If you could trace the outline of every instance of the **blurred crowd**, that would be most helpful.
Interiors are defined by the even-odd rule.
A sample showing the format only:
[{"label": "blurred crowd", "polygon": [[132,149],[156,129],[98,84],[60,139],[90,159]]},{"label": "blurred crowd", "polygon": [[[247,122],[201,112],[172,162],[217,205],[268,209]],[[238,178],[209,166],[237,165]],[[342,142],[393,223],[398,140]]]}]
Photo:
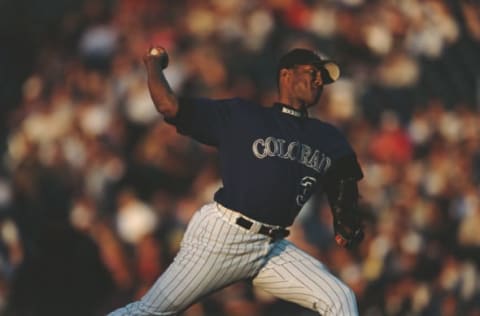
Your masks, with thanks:
[{"label": "blurred crowd", "polygon": [[[357,153],[366,178],[360,182],[361,210],[365,217],[366,239],[356,251],[347,251],[334,245],[330,210],[322,195],[314,196],[295,221],[290,239],[326,264],[337,275],[354,289],[362,315],[480,315],[480,32],[480,4],[476,1],[421,0],[385,1],[349,0],[239,0],[177,1],[131,0],[104,1],[84,0],[79,10],[66,11],[50,40],[37,52],[34,70],[23,83],[20,102],[7,115],[0,168],[0,315],[101,315],[142,296],[173,258],[190,217],[204,203],[209,201],[220,186],[215,150],[180,135],[161,119],[150,100],[141,56],[153,42],[164,46],[171,56],[166,75],[177,95],[218,98],[243,97],[270,107],[276,98],[275,66],[280,55],[291,47],[308,47],[341,64],[342,79],[325,89],[320,105],[312,109],[310,115],[333,123],[346,133]],[[275,299],[254,289],[246,282],[230,286],[190,307],[183,316],[231,316],[316,315],[312,312]]]}]

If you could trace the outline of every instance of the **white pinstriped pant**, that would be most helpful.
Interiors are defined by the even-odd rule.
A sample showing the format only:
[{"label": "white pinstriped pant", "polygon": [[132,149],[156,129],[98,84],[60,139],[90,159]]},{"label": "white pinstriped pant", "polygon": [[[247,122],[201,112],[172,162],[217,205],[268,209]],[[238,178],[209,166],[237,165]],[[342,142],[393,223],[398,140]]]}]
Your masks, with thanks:
[{"label": "white pinstriped pant", "polygon": [[235,224],[238,213],[226,209],[215,202],[204,206],[193,216],[183,238],[180,250],[173,262],[142,299],[112,312],[108,316],[176,315],[203,297],[211,293],[237,281],[253,278],[253,285],[277,297],[319,312],[322,316],[345,315],[358,315],[355,297],[351,289],[330,273],[323,264],[297,247],[287,240],[280,240],[271,244],[269,237],[251,232]]}]

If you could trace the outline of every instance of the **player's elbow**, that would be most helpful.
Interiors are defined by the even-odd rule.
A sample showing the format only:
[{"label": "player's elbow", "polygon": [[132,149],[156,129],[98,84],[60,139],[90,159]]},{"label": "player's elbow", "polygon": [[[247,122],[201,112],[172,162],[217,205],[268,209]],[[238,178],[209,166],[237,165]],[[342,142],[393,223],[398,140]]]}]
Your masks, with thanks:
[{"label": "player's elbow", "polygon": [[161,114],[166,118],[174,118],[177,114],[178,111],[174,108],[169,107],[167,108],[157,107],[157,111]]},{"label": "player's elbow", "polygon": [[166,118],[172,118],[176,116],[178,112],[178,102],[175,100],[161,100],[163,101],[157,100],[159,101],[154,102],[156,110]]}]

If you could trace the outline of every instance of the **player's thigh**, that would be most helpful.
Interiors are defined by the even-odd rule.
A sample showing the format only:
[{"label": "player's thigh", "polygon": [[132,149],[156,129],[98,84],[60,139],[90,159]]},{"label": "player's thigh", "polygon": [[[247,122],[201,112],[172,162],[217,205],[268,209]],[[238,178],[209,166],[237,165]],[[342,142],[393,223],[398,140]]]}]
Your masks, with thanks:
[{"label": "player's thigh", "polygon": [[122,308],[117,310],[109,316],[128,316],[173,315],[178,315],[178,314],[203,297],[215,291],[228,285],[234,281],[231,278],[232,273],[231,269],[219,266],[216,262],[221,262],[222,259],[214,255],[208,255],[206,260],[199,259],[194,252],[189,254],[189,249],[182,249],[178,254],[175,260],[157,280],[141,300],[132,303]]},{"label": "player's thigh", "polygon": [[171,264],[142,299],[142,303],[150,309],[164,312],[181,311],[197,301],[202,297],[235,281],[231,276],[233,267],[228,264],[228,254],[218,251],[217,247],[221,248],[221,245],[209,246],[210,237],[224,235],[224,230],[228,229],[227,223],[221,221],[205,207],[193,218],[186,233],[180,250]]},{"label": "player's thigh", "polygon": [[355,297],[351,289],[332,274],[328,270],[322,263],[298,248],[286,239],[275,244],[269,255],[268,260],[257,276],[253,279],[253,285],[279,298],[296,303],[304,307],[317,311],[324,316],[337,315],[358,315]]},{"label": "player's thigh", "polygon": [[173,262],[154,284],[141,301],[144,306],[148,309],[154,311],[168,313],[179,312],[195,302],[200,297],[211,290],[214,285],[205,281],[209,271],[205,268],[206,264],[202,264],[193,262],[189,262],[185,264],[180,264]]},{"label": "player's thigh", "polygon": [[180,250],[174,260],[140,301],[130,304],[111,315],[139,315],[175,315],[197,301],[202,297],[235,281],[231,278],[233,266],[225,263],[230,262],[225,258],[225,254],[208,245],[209,239],[217,234],[223,235],[223,230],[228,228],[224,222],[220,221],[208,207],[204,207],[194,215],[185,234]]},{"label": "player's thigh", "polygon": [[162,315],[176,315],[194,302],[198,297],[194,295],[194,284],[190,282],[189,278],[194,266],[193,264],[187,265],[179,265],[173,262],[161,276],[157,280],[141,300],[129,304],[115,311],[107,316],[139,316]]}]

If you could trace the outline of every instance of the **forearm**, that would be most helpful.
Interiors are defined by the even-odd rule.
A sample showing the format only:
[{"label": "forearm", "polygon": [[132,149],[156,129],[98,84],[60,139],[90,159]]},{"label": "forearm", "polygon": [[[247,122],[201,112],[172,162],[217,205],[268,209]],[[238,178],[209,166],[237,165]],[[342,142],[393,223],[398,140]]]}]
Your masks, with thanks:
[{"label": "forearm", "polygon": [[357,181],[353,178],[347,178],[345,179],[340,179],[330,184],[326,191],[328,199],[332,212],[334,216],[338,216],[342,214],[349,213],[357,212],[358,206],[358,190]]},{"label": "forearm", "polygon": [[328,171],[325,189],[334,214],[340,210],[348,212],[350,210],[355,211],[357,208],[358,198],[359,196],[357,183],[363,176],[355,155],[348,155],[337,160],[329,171]]},{"label": "forearm", "polygon": [[175,117],[178,111],[178,101],[176,97],[164,75],[163,70],[168,65],[168,57],[164,49],[160,48],[152,48],[144,57],[144,62],[147,72],[148,88],[153,102],[158,112],[160,112],[164,117],[168,118]]}]

